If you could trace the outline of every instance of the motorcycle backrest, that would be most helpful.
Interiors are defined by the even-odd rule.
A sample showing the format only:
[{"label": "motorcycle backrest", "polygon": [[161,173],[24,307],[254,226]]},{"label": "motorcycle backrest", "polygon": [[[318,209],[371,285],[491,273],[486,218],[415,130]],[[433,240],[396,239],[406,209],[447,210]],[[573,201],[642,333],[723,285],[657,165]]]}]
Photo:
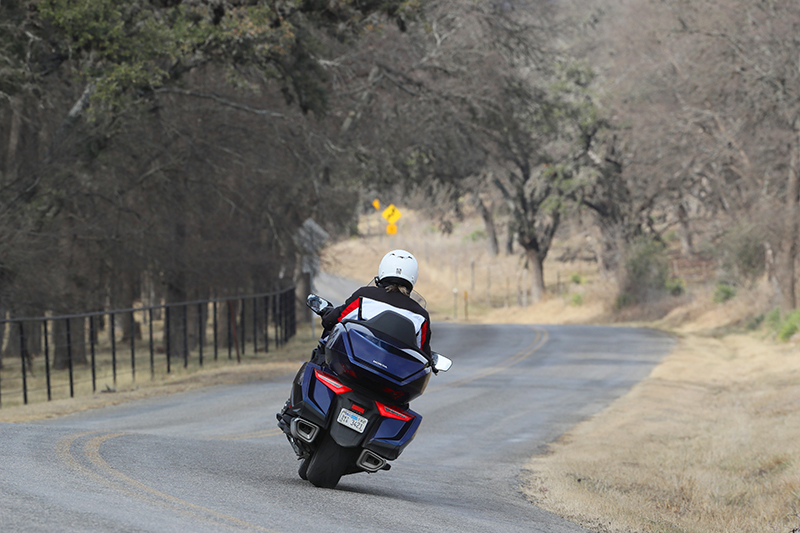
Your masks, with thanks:
[{"label": "motorcycle backrest", "polygon": [[[357,321],[353,319],[353,322],[365,326],[372,331],[384,334],[402,343],[407,346],[418,350],[416,330],[413,322],[409,319],[399,314],[392,311],[384,311],[369,320]],[[349,320],[343,322],[352,322]]]}]

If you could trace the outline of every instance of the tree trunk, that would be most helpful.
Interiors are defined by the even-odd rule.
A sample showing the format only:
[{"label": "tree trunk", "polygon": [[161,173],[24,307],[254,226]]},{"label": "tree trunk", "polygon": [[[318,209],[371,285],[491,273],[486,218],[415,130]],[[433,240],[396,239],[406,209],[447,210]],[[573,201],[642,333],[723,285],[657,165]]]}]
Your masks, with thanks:
[{"label": "tree trunk", "polygon": [[527,249],[526,254],[532,279],[531,280],[531,299],[532,303],[537,303],[541,301],[545,295],[546,289],[544,279],[544,269],[543,265],[544,259],[538,251],[533,249]]},{"label": "tree trunk", "polygon": [[693,254],[693,242],[688,213],[684,204],[682,202],[677,205],[677,214],[679,226],[678,232],[678,237],[680,241],[682,255],[685,257],[691,257]]},{"label": "tree trunk", "polygon": [[506,252],[506,255],[513,255],[514,251],[514,243],[515,231],[513,226],[513,222],[509,222],[507,226]]},{"label": "tree trunk", "polygon": [[798,203],[800,199],[800,167],[800,131],[796,131],[790,159],[790,164],[787,185],[785,222],[781,246],[780,271],[780,293],[781,311],[785,314],[792,312],[797,306],[796,294],[795,265],[798,248],[798,229],[800,229],[800,207]]},{"label": "tree trunk", "polygon": [[492,257],[499,255],[499,246],[496,228],[494,221],[492,210],[487,207],[478,195],[474,195],[475,203],[482,218],[483,219],[489,243],[489,251]]}]

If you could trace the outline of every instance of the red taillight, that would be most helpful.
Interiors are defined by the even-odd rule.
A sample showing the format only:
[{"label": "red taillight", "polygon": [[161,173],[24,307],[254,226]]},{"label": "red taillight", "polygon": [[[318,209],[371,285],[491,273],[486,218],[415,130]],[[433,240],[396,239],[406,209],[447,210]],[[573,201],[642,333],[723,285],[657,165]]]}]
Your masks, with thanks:
[{"label": "red taillight", "polygon": [[351,388],[345,386],[337,380],[331,376],[321,372],[315,369],[315,375],[317,379],[325,385],[336,394],[342,394],[348,392],[352,390]]},{"label": "red taillight", "polygon": [[352,410],[362,414],[366,413],[365,412],[365,408],[363,408],[355,404],[352,404],[351,408]]},{"label": "red taillight", "polygon": [[408,421],[413,419],[414,417],[407,413],[396,408],[390,407],[380,403],[381,402],[375,402],[381,415],[385,417],[399,420],[404,421]]}]

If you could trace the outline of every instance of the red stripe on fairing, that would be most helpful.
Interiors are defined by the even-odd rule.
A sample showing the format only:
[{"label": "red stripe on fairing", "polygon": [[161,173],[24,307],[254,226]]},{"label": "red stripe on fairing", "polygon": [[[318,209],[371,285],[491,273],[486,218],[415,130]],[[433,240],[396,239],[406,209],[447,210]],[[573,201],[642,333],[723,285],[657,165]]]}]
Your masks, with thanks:
[{"label": "red stripe on fairing", "polygon": [[340,316],[338,320],[341,321],[345,319],[345,317],[358,308],[360,304],[361,298],[357,298],[354,302],[351,303],[348,307],[344,309]]},{"label": "red stripe on fairing", "polygon": [[424,345],[426,340],[427,334],[427,322],[424,322],[421,327],[420,332],[421,337],[420,338],[420,347],[421,349]]}]

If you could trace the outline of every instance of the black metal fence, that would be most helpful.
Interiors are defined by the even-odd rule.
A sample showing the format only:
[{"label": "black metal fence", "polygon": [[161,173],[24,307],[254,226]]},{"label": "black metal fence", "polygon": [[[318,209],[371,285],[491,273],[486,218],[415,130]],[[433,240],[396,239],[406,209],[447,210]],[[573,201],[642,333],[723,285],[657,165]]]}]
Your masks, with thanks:
[{"label": "black metal fence", "polygon": [[115,391],[119,381],[134,384],[144,368],[153,380],[159,374],[174,372],[175,367],[203,366],[204,362],[225,360],[241,362],[243,357],[268,352],[271,344],[277,349],[296,334],[296,310],[295,287],[275,292],[244,296],[60,316],[0,319],[5,346],[0,373],[0,406],[94,393],[98,391],[98,384],[105,385],[101,391]]}]

